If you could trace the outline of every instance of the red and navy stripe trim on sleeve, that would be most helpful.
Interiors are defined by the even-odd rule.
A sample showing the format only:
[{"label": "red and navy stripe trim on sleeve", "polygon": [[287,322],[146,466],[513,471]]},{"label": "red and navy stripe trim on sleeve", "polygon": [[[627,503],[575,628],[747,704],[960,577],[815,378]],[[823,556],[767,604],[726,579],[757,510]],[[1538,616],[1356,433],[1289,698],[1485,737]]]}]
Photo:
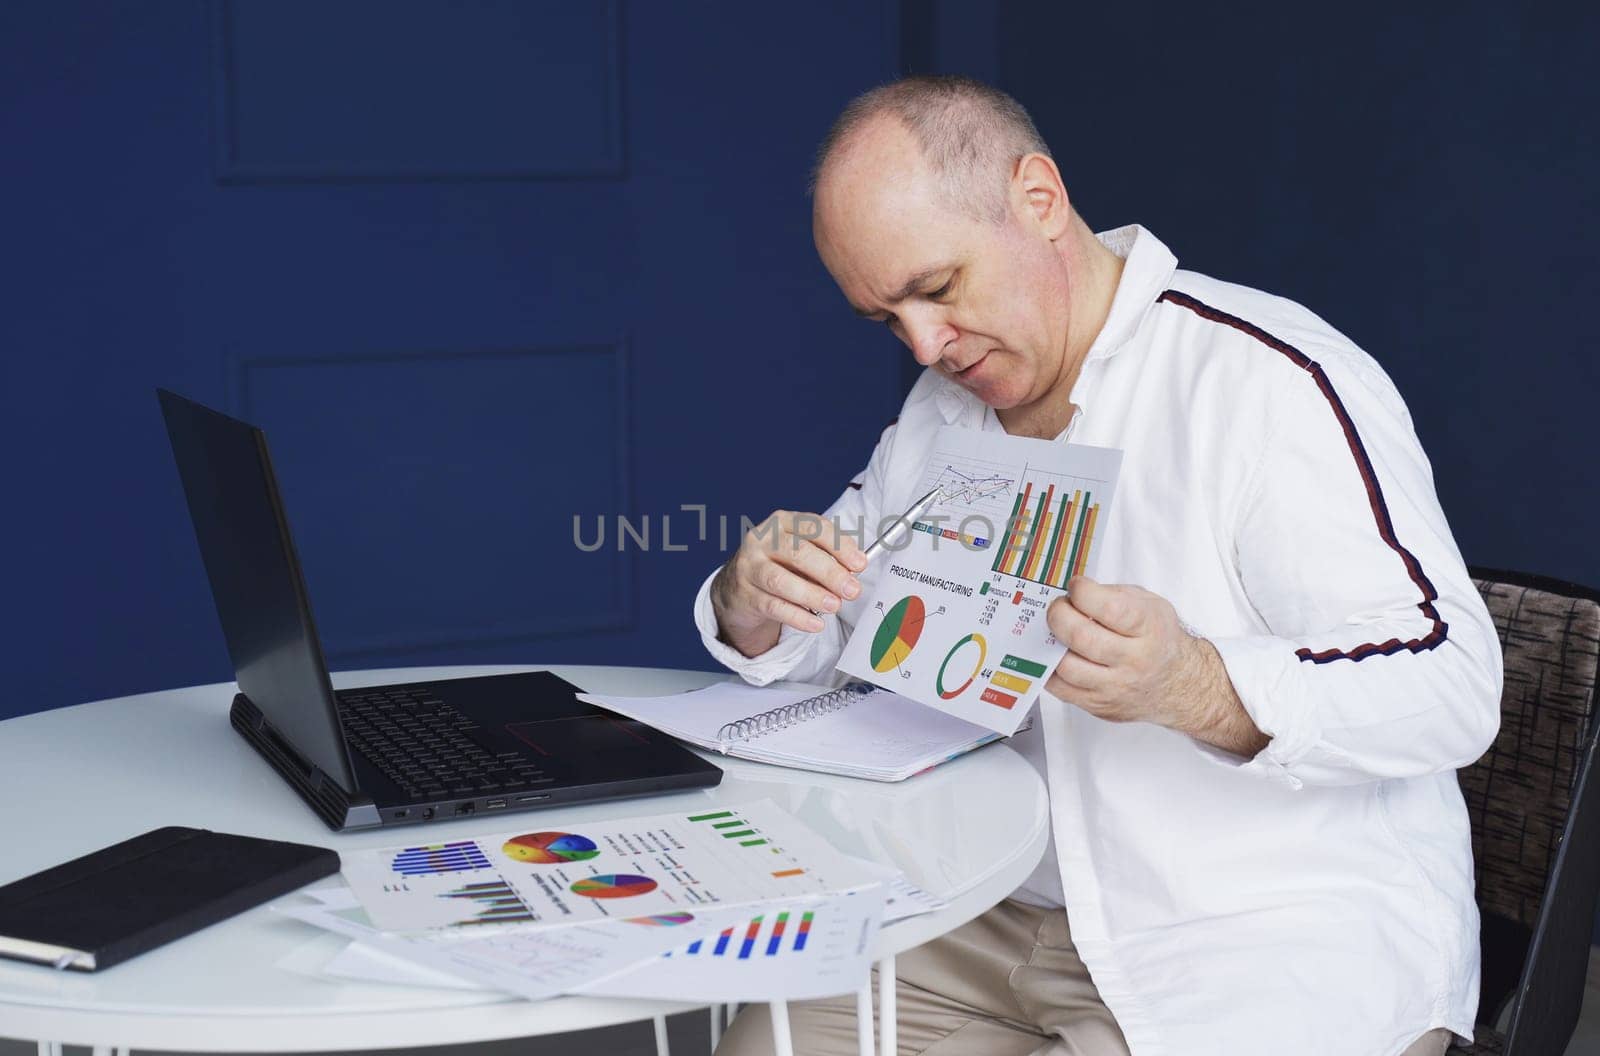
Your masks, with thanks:
[{"label": "red and navy stripe trim on sleeve", "polygon": [[1399,542],[1374,469],[1352,419],[1323,368],[1297,349],[1249,322],[1210,306],[1187,294],[1169,288],[1156,300],[1183,307],[1208,320],[1237,329],[1283,355],[1311,376],[1329,404],[1343,432],[1366,490],[1379,536],[1401,559],[1409,577],[1423,595],[1417,607],[1432,623],[1428,634],[1405,641],[1395,638],[1379,643],[1364,643],[1347,650],[1330,649],[1316,652],[1302,647],[1296,654],[1301,661],[1319,664],[1345,659],[1357,662],[1375,655],[1389,655],[1402,651],[1417,653],[1433,649],[1447,640],[1448,627],[1434,606],[1438,593],[1413,553]]}]

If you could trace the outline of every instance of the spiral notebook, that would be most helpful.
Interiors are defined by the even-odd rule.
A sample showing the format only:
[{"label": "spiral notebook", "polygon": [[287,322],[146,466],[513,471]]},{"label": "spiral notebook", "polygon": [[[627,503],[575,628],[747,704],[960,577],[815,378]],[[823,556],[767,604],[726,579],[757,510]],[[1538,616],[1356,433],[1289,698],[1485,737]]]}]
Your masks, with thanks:
[{"label": "spiral notebook", "polygon": [[855,682],[836,689],[792,684],[762,688],[730,681],[696,691],[660,697],[624,697],[579,693],[579,699],[638,721],[697,746],[741,758],[795,768],[884,781],[900,781],[999,738],[994,732],[867,683]]}]

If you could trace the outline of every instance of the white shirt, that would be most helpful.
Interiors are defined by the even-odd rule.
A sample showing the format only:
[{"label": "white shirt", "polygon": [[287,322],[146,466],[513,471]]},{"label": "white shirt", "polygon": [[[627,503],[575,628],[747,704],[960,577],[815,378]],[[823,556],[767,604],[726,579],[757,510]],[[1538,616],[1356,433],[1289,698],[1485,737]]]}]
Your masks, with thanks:
[{"label": "white shirt", "polygon": [[[1436,1026],[1471,1037],[1478,993],[1478,927],[1467,816],[1454,771],[1485,751],[1498,727],[1502,666],[1496,634],[1453,541],[1404,402],[1377,363],[1309,310],[1284,299],[1181,270],[1163,243],[1137,225],[1098,236],[1127,261],[1112,306],[1069,398],[1081,409],[1066,438],[1125,451],[1114,507],[1101,533],[1098,580],[1140,585],[1169,599],[1184,622],[1215,645],[1246,711],[1271,742],[1248,761],[1151,723],[1109,724],[1046,694],[1039,701],[1057,871],[1076,947],[1135,1054],[1395,1054]],[[966,390],[930,370],[920,378],[859,476],[827,512],[850,527],[908,507],[937,429],[948,422],[980,429],[987,409]],[[695,619],[710,653],[750,682],[827,680],[882,566],[863,572],[864,591],[814,634],[785,630],[771,651],[749,660],[718,641],[707,581],[696,600]]]},{"label": "white shirt", "polygon": [[[1032,905],[1047,908],[1062,908],[1066,905],[1052,831],[1045,853],[1031,874],[1011,897]],[[1033,719],[1009,738],[1007,743],[1034,767],[1048,783],[1048,755],[1043,728],[1035,705]],[[981,428],[984,432],[1005,432],[1004,427],[991,407],[985,407]],[[1057,442],[1065,441],[1072,431],[1078,416],[1074,414],[1074,421],[1056,437]]]}]

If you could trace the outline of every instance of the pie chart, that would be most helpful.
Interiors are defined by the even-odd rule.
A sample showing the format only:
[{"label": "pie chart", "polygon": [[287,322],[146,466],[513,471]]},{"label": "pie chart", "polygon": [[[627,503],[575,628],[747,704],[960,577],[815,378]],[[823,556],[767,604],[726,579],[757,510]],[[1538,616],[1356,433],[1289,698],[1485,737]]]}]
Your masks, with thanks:
[{"label": "pie chart", "polygon": [[647,877],[631,874],[601,874],[576,881],[569,889],[576,895],[598,899],[628,898],[649,893],[657,888],[657,882]]},{"label": "pie chart", "polygon": [[984,663],[987,647],[985,638],[980,634],[972,633],[962,638],[950,649],[940,667],[936,680],[936,690],[941,698],[949,700],[958,697],[971,685]]},{"label": "pie chart", "polygon": [[517,861],[544,864],[557,864],[587,860],[597,856],[601,853],[594,842],[581,835],[558,832],[538,832],[513,837],[503,845],[502,850],[509,857]]},{"label": "pie chart", "polygon": [[675,926],[690,922],[695,919],[692,914],[683,912],[646,916],[634,918],[628,918],[629,923],[648,926]]},{"label": "pie chart", "polygon": [[869,660],[875,672],[884,673],[897,667],[905,661],[915,647],[922,633],[925,617],[925,608],[921,597],[913,595],[902,598],[889,609],[874,636],[869,649]]}]

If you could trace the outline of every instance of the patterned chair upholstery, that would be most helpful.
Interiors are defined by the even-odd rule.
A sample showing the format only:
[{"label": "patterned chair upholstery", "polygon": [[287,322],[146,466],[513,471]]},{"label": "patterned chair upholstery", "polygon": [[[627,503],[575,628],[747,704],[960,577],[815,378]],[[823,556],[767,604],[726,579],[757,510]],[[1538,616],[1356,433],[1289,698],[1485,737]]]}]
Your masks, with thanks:
[{"label": "patterned chair upholstery", "polygon": [[[1596,694],[1600,665],[1600,594],[1574,584],[1513,573],[1474,569],[1472,573],[1498,630],[1506,660],[1501,725],[1496,741],[1482,758],[1458,774],[1471,819],[1483,945],[1482,991],[1476,1044],[1460,1053],[1558,1056],[1570,1038],[1581,1002],[1600,868],[1600,773],[1593,773],[1597,727]],[[1510,1019],[1505,1035],[1492,1027],[1509,1001]]]}]

